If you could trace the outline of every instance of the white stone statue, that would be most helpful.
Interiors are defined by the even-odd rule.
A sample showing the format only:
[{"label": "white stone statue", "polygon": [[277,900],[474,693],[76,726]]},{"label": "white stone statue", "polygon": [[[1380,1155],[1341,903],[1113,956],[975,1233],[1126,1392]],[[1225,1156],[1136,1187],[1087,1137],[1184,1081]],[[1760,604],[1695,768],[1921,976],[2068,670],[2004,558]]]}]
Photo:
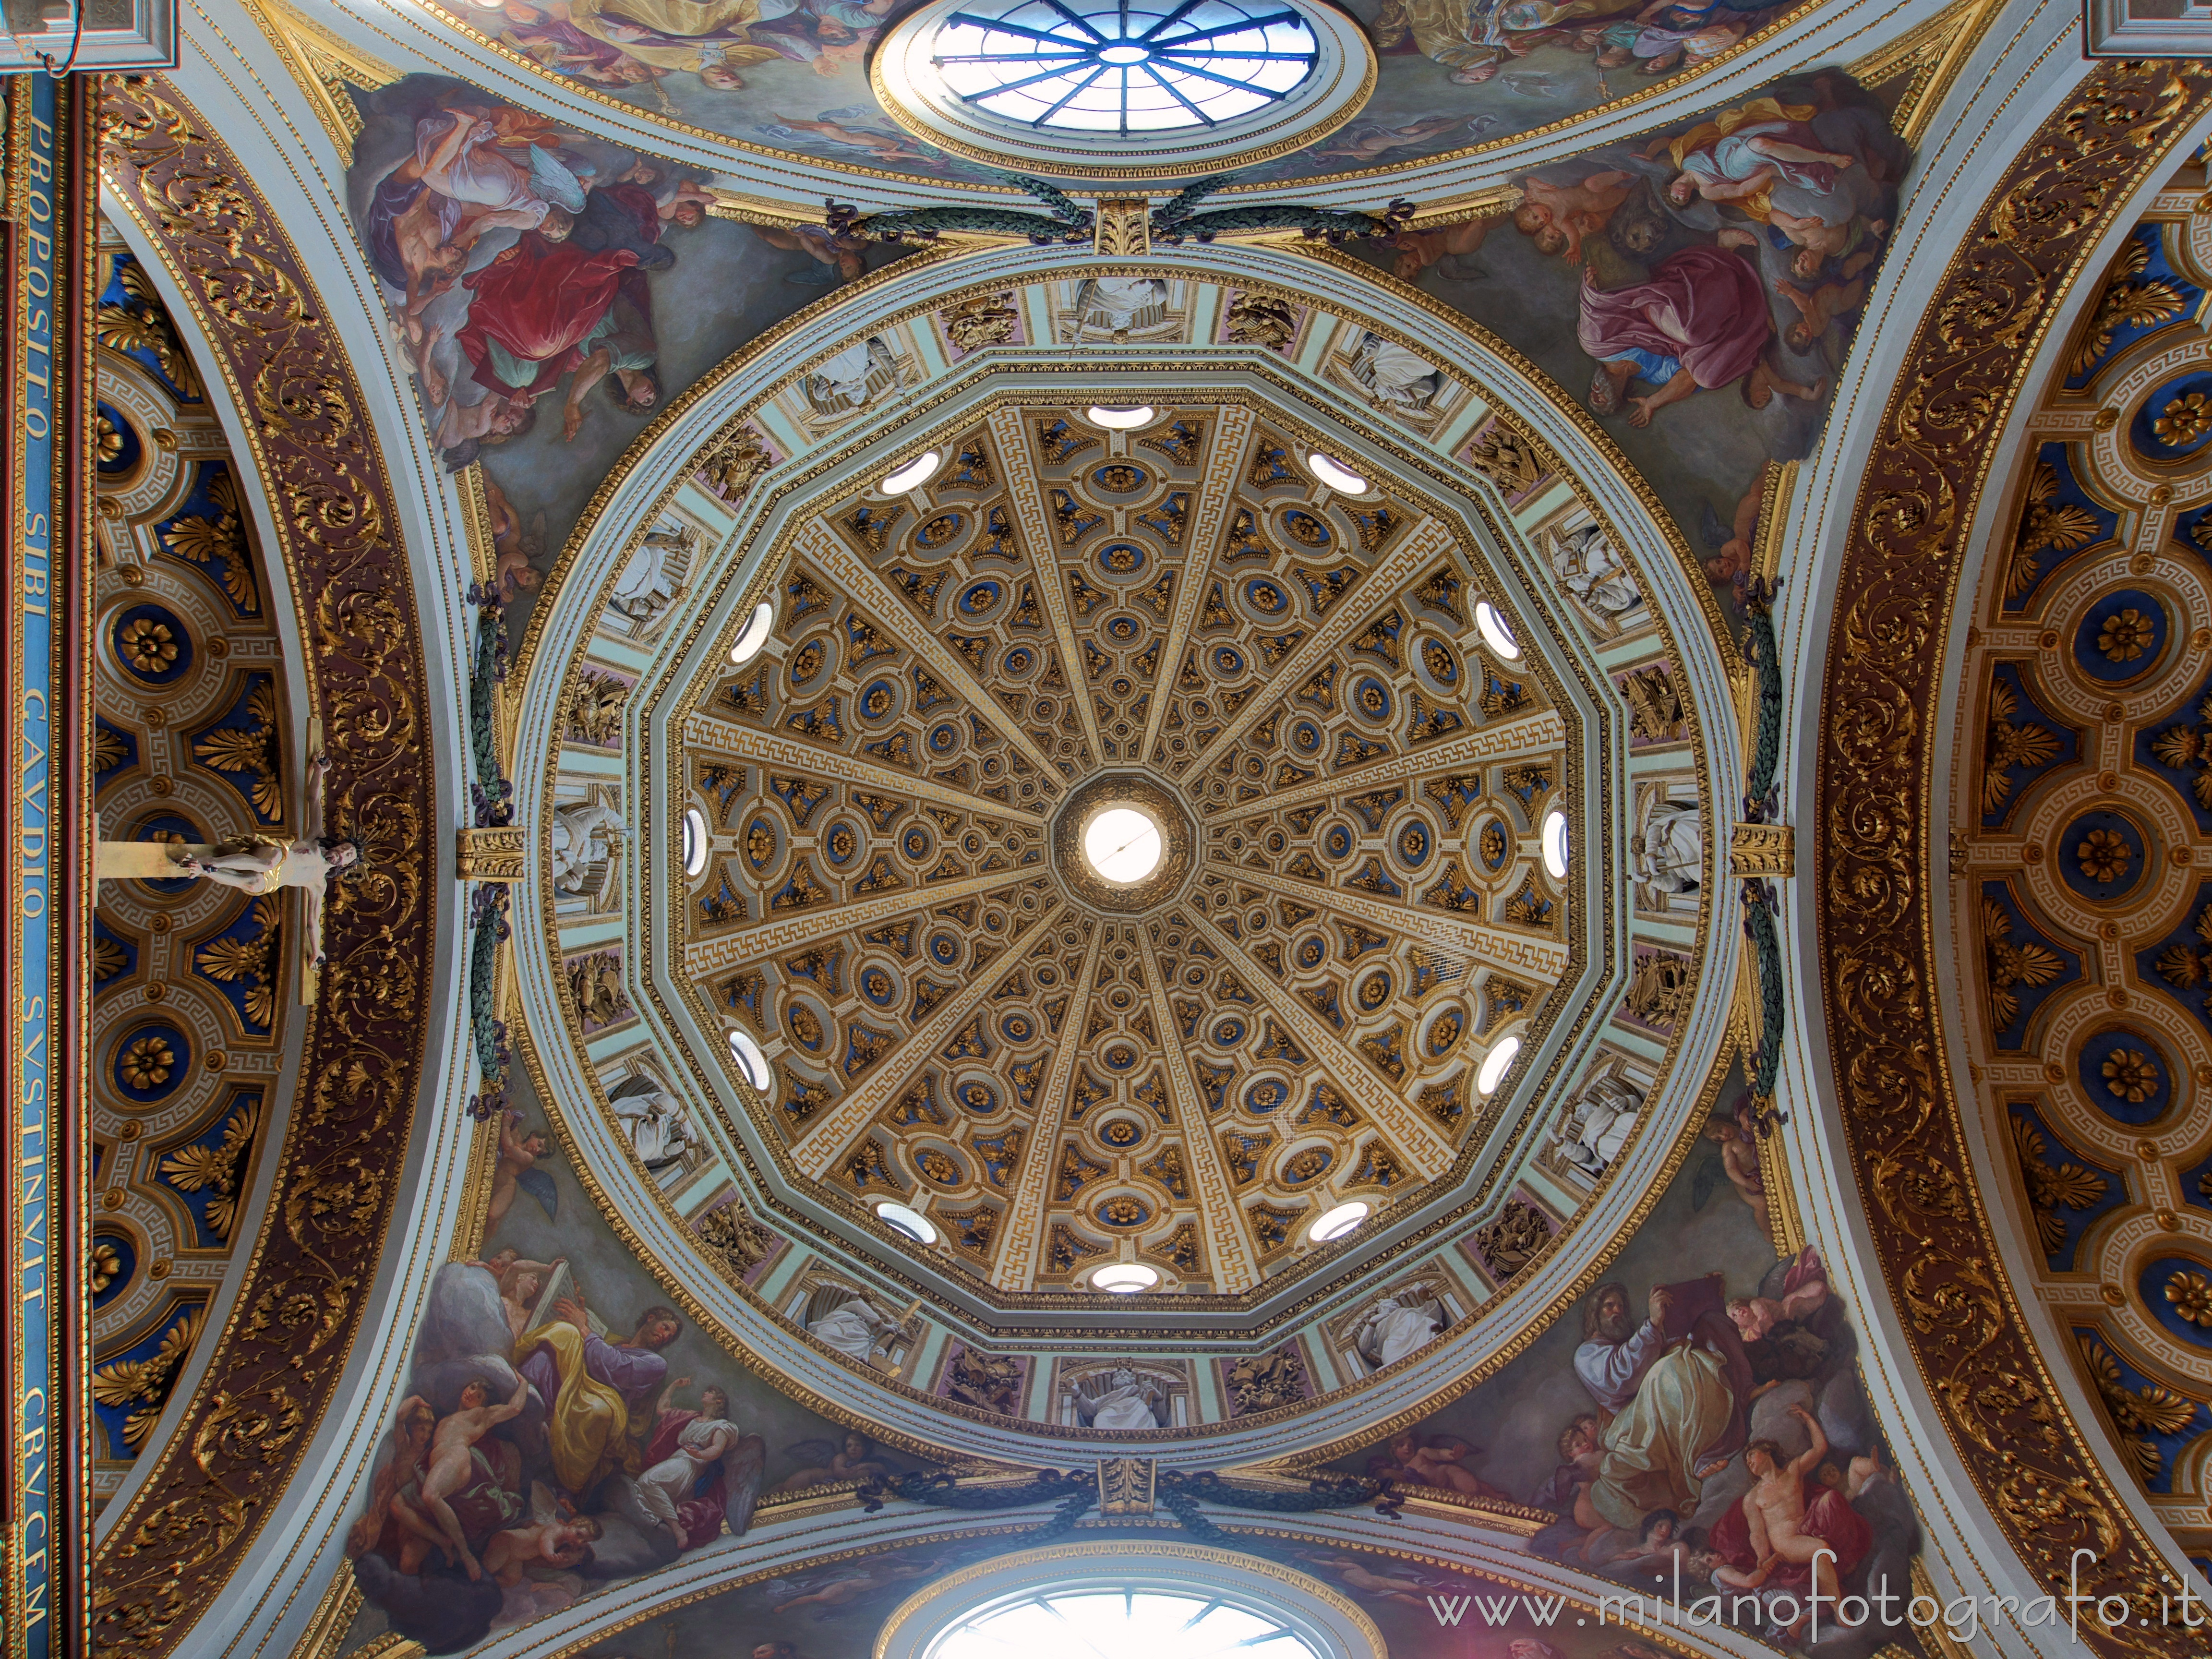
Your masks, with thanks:
[{"label": "white stone statue", "polygon": [[689,526],[675,531],[656,528],[648,532],[624,566],[610,599],[614,608],[634,620],[643,621],[667,605],[676,595],[696,533]]},{"label": "white stone statue", "polygon": [[1433,1300],[1421,1298],[1417,1293],[1407,1291],[1386,1294],[1367,1312],[1354,1333],[1354,1346],[1376,1370],[1382,1369],[1426,1345],[1447,1321],[1443,1309]]},{"label": "white stone statue", "polygon": [[1558,580],[1589,613],[1613,624],[1644,604],[1642,597],[1602,526],[1591,524],[1553,538],[1552,563]]},{"label": "white stone statue", "polygon": [[1620,1076],[1607,1074],[1593,1079],[1579,1097],[1568,1104],[1559,1127],[1553,1132],[1562,1159],[1592,1179],[1601,1175],[1618,1156],[1632,1133],[1644,1103],[1644,1092]]},{"label": "white stone statue", "polygon": [[614,806],[587,801],[556,808],[553,817],[550,878],[556,890],[571,893],[583,892],[593,866],[608,861],[623,831],[619,814]]},{"label": "white stone statue", "polygon": [[1089,1426],[1103,1429],[1150,1430],[1164,1426],[1161,1419],[1163,1403],[1157,1391],[1150,1388],[1134,1370],[1118,1366],[1105,1375],[1103,1389],[1078,1389],[1073,1395],[1080,1419]]},{"label": "white stone statue", "polygon": [[1157,278],[1103,277],[1085,282],[1079,290],[1077,305],[1079,322],[1085,327],[1118,330],[1130,328],[1143,313],[1166,304],[1167,283]]},{"label": "white stone statue", "polygon": [[807,1331],[829,1346],[863,1363],[870,1362],[882,1337],[896,1328],[896,1323],[866,1298],[857,1297],[808,1322]]},{"label": "white stone statue", "polygon": [[641,1161],[649,1169],[677,1161],[696,1143],[684,1103],[650,1077],[638,1076],[629,1079],[609,1094],[610,1104]]},{"label": "white stone statue", "polygon": [[839,352],[809,377],[809,394],[817,404],[859,410],[870,402],[869,380],[878,370],[896,377],[896,363],[888,347],[878,337],[870,337]]},{"label": "white stone statue", "polygon": [[1439,386],[1439,373],[1435,365],[1409,351],[1370,333],[1364,337],[1356,362],[1367,369],[1371,386],[1377,399],[1395,413],[1410,414],[1425,411]]},{"label": "white stone statue", "polygon": [[1638,900],[1650,908],[1694,909],[1706,868],[1705,837],[1702,813],[1695,799],[1670,796],[1662,798],[1647,816],[1641,830],[1629,838],[1631,875],[1639,889]]}]

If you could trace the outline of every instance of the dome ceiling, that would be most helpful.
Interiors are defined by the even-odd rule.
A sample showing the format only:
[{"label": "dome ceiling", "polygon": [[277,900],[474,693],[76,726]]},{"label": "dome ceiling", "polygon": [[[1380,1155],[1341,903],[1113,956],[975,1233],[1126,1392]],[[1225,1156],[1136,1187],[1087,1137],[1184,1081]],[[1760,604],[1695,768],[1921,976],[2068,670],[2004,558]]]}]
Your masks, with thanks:
[{"label": "dome ceiling", "polygon": [[[550,842],[519,981],[568,1133],[672,1277],[714,1305],[694,1260],[794,1334],[955,1411],[978,1354],[1039,1376],[1109,1331],[1283,1370],[1280,1387],[1193,1392],[1190,1425],[1327,1398],[1388,1369],[1395,1390],[1438,1387],[1447,1335],[1576,1267],[1559,1243],[1648,1202],[1614,1173],[1654,1158],[1710,1079],[1674,1067],[1685,1045],[1717,1041],[1733,976],[1697,977],[1706,937],[1709,756],[1697,708],[1724,681],[1667,610],[1698,602],[1619,464],[1540,400],[1493,344],[1418,312],[1364,313],[1372,286],[1324,264],[1256,250],[1130,269],[1069,258],[1054,279],[948,283],[929,262],[872,277],[694,390],[600,495],[521,643],[517,783]],[[1364,1358],[1346,1335],[1389,1279],[1449,1311],[1428,1342]],[[1085,855],[1085,831],[1107,811],[1136,811],[1158,839],[1158,864],[1118,879]],[[849,1349],[811,1314],[824,1274],[907,1323]],[[1199,346],[1252,317],[1290,319],[1290,331]],[[1342,1237],[1314,1224],[1348,1203],[1366,1212]],[[639,1121],[640,1100],[685,1117],[673,1132]]]},{"label": "dome ceiling", "polygon": [[[1145,1261],[1174,1289],[1245,1293],[1296,1249],[1320,1211],[1347,1199],[1410,1205],[1449,1173],[1486,1115],[1475,1073],[1504,1042],[1517,1048],[1567,968],[1579,918],[1536,845],[1546,811],[1564,806],[1569,733],[1534,659],[1485,644],[1474,608],[1505,595],[1464,532],[1404,487],[1379,482],[1349,497],[1328,488],[1282,426],[1246,404],[1182,402],[1159,401],[1135,429],[1111,430],[1079,409],[1012,401],[926,441],[939,465],[905,495],[841,488],[793,511],[769,578],[776,635],[763,654],[695,688],[684,720],[685,798],[710,814],[715,848],[684,905],[685,975],[765,1048],[775,1080],[761,1113],[794,1175],[836,1200],[898,1199],[939,1222],[956,1265],[1006,1291],[1079,1285],[1107,1262]],[[1084,855],[1081,827],[1117,803],[1149,812],[1165,848],[1158,867],[1133,884],[1109,884]]]}]

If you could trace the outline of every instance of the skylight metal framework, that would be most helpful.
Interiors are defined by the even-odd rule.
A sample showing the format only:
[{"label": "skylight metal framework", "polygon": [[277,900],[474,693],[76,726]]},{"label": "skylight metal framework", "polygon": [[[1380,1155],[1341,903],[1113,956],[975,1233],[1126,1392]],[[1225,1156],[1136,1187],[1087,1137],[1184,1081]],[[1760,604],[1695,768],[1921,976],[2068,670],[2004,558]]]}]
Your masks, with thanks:
[{"label": "skylight metal framework", "polygon": [[1120,0],[1111,6],[1098,0],[1012,0],[1012,3],[965,7],[947,15],[937,35],[933,60],[948,88],[969,105],[1030,126],[1128,135],[1218,125],[1285,99],[1314,73],[1319,44],[1304,15],[1288,6],[1248,6],[1231,0]]}]

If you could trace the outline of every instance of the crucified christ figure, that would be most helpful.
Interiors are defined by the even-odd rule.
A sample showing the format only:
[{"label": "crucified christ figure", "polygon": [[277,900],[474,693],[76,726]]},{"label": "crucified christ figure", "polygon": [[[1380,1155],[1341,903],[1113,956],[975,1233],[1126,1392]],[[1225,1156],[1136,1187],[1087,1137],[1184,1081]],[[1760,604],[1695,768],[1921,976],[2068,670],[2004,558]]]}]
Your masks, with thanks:
[{"label": "crucified christ figure", "polygon": [[361,851],[355,841],[325,834],[324,787],[330,764],[327,756],[318,752],[307,769],[306,822],[301,836],[289,842],[265,835],[247,835],[213,844],[147,842],[100,842],[96,870],[100,879],[199,878],[258,895],[272,894],[283,888],[300,889],[302,903],[301,951],[304,966],[317,969],[326,961],[322,948],[322,904],[330,878],[362,868]]}]

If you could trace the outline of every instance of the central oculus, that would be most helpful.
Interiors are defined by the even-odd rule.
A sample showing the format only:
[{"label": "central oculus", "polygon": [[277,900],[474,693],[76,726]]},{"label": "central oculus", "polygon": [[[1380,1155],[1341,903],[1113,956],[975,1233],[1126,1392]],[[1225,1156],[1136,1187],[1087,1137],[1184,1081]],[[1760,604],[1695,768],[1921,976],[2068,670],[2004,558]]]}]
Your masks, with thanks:
[{"label": "central oculus", "polygon": [[1085,830],[1084,853],[1092,869],[1110,883],[1133,884],[1151,873],[1163,857],[1164,846],[1158,825],[1148,814],[1133,806],[1115,806],[1100,812]]},{"label": "central oculus", "polygon": [[1169,900],[1181,889],[1191,868],[1195,832],[1190,813],[1176,793],[1146,770],[1140,769],[1096,775],[1074,790],[1056,811],[1052,828],[1053,864],[1077,898],[1101,910],[1133,915]]}]

